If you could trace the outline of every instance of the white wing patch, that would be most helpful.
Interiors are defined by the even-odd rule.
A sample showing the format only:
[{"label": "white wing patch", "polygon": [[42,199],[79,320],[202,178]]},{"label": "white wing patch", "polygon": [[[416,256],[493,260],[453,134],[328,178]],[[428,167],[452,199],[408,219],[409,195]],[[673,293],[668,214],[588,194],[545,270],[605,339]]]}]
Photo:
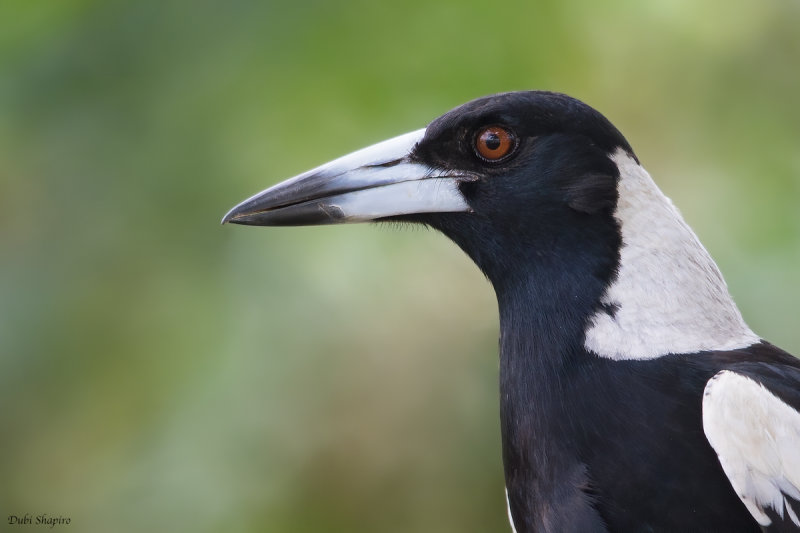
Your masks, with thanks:
[{"label": "white wing patch", "polygon": [[728,350],[750,346],[761,341],[744,322],[715,263],[669,199],[662,193],[642,166],[621,149],[612,156],[620,172],[618,187],[619,197],[615,215],[621,229],[622,245],[617,279],[609,286],[602,302],[617,307],[614,316],[602,311],[592,317],[586,332],[585,347],[599,356],[617,360],[649,359],[673,353],[691,353],[708,350]]},{"label": "white wing patch", "polygon": [[800,527],[799,509],[793,508],[785,496],[800,500],[800,413],[774,395],[762,385],[745,376],[728,370],[717,373],[706,385],[703,402],[703,422],[705,435],[718,456],[723,469],[735,490],[755,519],[764,527],[772,524],[764,509],[769,506],[781,517],[790,520]]}]

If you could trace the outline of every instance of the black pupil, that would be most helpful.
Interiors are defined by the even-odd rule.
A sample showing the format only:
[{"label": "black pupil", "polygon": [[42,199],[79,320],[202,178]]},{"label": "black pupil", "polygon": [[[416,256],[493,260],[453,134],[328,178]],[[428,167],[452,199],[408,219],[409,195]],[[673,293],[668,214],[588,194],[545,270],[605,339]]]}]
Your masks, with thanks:
[{"label": "black pupil", "polygon": [[494,132],[488,132],[486,136],[484,137],[484,141],[485,145],[488,149],[493,151],[498,149],[501,144],[501,140],[498,134]]}]

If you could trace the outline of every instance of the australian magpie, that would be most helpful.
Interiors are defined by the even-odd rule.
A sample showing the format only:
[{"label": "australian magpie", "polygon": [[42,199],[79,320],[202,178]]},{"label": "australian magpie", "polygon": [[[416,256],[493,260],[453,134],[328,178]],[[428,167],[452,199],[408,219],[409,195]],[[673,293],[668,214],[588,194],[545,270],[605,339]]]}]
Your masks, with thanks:
[{"label": "australian magpie", "polygon": [[667,197],[656,186],[621,133],[598,111],[564,94],[534,91],[498,94],[471,101],[434,120],[427,127],[357,151],[274,186],[242,202],[225,215],[223,223],[272,226],[309,225],[382,220],[406,221],[430,225],[457,243],[488,277],[497,293],[500,322],[500,395],[502,443],[509,516],[516,532],[800,531],[800,360],[759,338],[744,322],[715,263]]}]

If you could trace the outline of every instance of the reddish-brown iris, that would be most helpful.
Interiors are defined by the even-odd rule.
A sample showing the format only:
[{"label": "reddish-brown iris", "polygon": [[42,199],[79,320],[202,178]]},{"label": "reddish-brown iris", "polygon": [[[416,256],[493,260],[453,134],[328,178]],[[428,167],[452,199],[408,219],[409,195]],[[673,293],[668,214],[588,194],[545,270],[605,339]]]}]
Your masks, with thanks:
[{"label": "reddish-brown iris", "polygon": [[497,126],[489,126],[479,131],[476,137],[475,144],[475,149],[478,155],[485,160],[490,161],[498,161],[510,154],[516,145],[516,139],[512,133],[503,127]]}]

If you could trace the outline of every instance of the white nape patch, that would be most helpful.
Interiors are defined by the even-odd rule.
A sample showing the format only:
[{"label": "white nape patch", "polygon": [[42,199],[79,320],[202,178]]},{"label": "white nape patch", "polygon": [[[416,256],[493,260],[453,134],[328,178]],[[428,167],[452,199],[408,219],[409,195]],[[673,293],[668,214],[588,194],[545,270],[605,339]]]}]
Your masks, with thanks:
[{"label": "white nape patch", "polygon": [[512,533],[517,533],[511,512],[510,506],[510,502],[508,496],[508,491],[506,487],[505,491],[507,506],[507,510],[509,522],[512,529]]},{"label": "white nape patch", "polygon": [[735,490],[754,518],[763,526],[771,525],[771,521],[764,511],[765,507],[772,507],[781,518],[785,515],[800,528],[799,509],[793,509],[785,496],[800,500],[800,413],[775,396],[762,385],[749,378],[731,371],[721,371],[710,380],[705,389],[703,403],[703,422],[705,435],[718,456],[723,469]]},{"label": "white nape patch", "polygon": [[620,172],[618,187],[619,197],[615,215],[621,227],[622,244],[618,276],[603,296],[603,303],[616,307],[614,317],[602,311],[594,315],[586,332],[585,347],[599,356],[617,360],[650,359],[669,354],[690,353],[708,350],[728,350],[750,346],[761,341],[747,326],[728,292],[727,287],[715,263],[669,199],[661,192],[645,169],[620,148],[612,157]]}]

